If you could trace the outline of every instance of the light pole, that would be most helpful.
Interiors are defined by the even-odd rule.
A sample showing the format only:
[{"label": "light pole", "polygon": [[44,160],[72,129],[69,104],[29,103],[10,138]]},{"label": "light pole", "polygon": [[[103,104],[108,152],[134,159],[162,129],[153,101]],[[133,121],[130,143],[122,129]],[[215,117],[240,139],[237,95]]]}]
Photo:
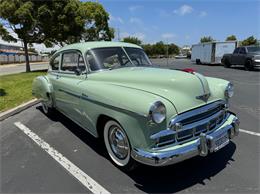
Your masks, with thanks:
[{"label": "light pole", "polygon": [[120,30],[121,29],[117,28],[118,34],[118,41],[120,41]]},{"label": "light pole", "polygon": [[169,64],[168,60],[169,58],[169,55],[168,48],[169,50],[168,45],[168,37],[166,40],[166,49],[167,63],[167,68]]}]

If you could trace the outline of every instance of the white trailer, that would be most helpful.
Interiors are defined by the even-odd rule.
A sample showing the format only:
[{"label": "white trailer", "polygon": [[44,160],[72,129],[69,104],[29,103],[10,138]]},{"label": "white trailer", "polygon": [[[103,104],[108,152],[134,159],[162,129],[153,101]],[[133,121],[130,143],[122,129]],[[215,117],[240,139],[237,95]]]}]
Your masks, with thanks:
[{"label": "white trailer", "polygon": [[235,41],[229,41],[225,42],[213,42],[201,43],[193,45],[192,46],[191,62],[196,62],[196,64],[220,64],[221,62],[221,60],[224,54],[229,53],[233,53],[234,50],[237,46],[237,42]]}]

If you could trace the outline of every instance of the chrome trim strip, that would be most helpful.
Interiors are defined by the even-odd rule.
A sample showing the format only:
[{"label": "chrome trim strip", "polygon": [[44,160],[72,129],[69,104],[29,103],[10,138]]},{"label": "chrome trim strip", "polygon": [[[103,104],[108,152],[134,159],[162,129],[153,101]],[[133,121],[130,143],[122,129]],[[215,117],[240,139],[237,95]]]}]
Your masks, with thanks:
[{"label": "chrome trim strip", "polygon": [[207,123],[212,120],[217,118],[222,114],[224,114],[224,111],[222,110],[218,112],[209,117],[199,121],[186,125],[184,125],[182,130],[180,131],[183,131],[194,128],[195,127],[200,126]]},{"label": "chrome trim strip", "polygon": [[127,113],[131,113],[142,117],[147,118],[147,115],[141,113],[133,112],[133,111],[122,108],[117,107],[109,105],[99,101],[97,101],[91,98],[87,95],[83,93],[80,95],[75,94],[71,92],[61,89],[57,89],[60,91],[67,94],[80,99],[91,102],[97,104],[110,108],[117,109]]},{"label": "chrome trim strip", "polygon": [[219,100],[214,102],[201,107],[197,108],[194,109],[183,113],[178,115],[171,120],[169,125],[171,125],[172,124],[180,121],[193,116],[199,114],[197,113],[201,113],[209,111],[215,108],[219,105],[222,104],[220,105],[225,105],[226,103],[227,102],[223,100]]}]

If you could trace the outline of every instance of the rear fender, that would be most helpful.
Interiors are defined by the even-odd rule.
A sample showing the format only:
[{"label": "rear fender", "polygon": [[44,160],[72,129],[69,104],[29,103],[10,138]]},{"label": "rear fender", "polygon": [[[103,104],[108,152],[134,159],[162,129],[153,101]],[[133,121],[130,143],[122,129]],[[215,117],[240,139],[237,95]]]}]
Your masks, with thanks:
[{"label": "rear fender", "polygon": [[50,108],[51,107],[53,106],[53,88],[51,83],[47,77],[45,76],[39,76],[35,78],[32,85],[32,95],[36,97],[38,99],[42,101],[48,102],[47,103]]}]

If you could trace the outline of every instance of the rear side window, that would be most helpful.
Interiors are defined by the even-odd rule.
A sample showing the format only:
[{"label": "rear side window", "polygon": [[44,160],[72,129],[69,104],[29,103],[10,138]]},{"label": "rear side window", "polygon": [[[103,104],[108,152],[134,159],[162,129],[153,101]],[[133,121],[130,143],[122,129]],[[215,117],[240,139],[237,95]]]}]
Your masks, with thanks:
[{"label": "rear side window", "polygon": [[236,48],[234,51],[235,54],[238,54],[240,49],[241,48]]},{"label": "rear side window", "polygon": [[239,52],[241,54],[246,54],[246,49],[243,47],[242,47]]},{"label": "rear side window", "polygon": [[59,55],[57,56],[53,59],[52,59],[50,63],[51,69],[52,70],[58,70],[59,68],[60,56]]},{"label": "rear side window", "polygon": [[81,71],[84,71],[86,69],[82,55],[81,55],[77,52],[67,52],[63,54],[62,61],[61,69],[62,71],[66,71],[75,72],[75,71],[78,67]]}]

